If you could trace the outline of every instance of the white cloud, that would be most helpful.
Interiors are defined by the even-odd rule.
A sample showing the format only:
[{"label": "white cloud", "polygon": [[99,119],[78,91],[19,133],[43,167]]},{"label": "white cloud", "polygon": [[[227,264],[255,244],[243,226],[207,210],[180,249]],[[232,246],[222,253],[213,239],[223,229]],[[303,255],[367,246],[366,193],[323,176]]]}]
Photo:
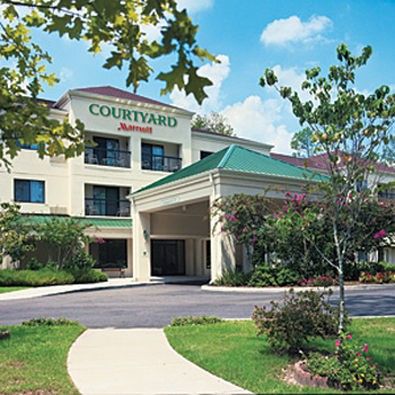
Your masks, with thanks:
[{"label": "white cloud", "polygon": [[199,68],[198,73],[201,76],[209,78],[213,83],[213,85],[205,89],[209,97],[204,100],[202,105],[199,105],[191,94],[187,96],[180,90],[176,89],[170,94],[170,98],[173,104],[182,108],[201,113],[206,113],[212,111],[218,111],[221,107],[221,90],[223,82],[228,76],[230,72],[230,61],[228,56],[224,55],[218,55],[219,63],[212,63],[206,64]]},{"label": "white cloud", "polygon": [[178,9],[182,10],[182,9],[186,8],[189,14],[190,13],[191,14],[206,10],[212,7],[213,5],[214,0],[179,0],[177,1],[178,5]]},{"label": "white cloud", "polygon": [[264,100],[258,96],[248,96],[245,100],[226,107],[222,112],[236,131],[238,136],[263,142],[274,145],[274,151],[278,152],[291,153],[290,142],[293,134],[289,132],[281,117],[284,107],[284,102],[279,99],[270,99]]},{"label": "white cloud", "polygon": [[64,83],[68,82],[73,78],[74,74],[73,70],[70,69],[66,67],[62,67],[60,70],[59,75],[60,83]]},{"label": "white cloud", "polygon": [[322,40],[324,37],[320,34],[332,26],[332,20],[325,16],[311,16],[308,21],[303,22],[299,17],[295,15],[285,19],[278,19],[268,24],[262,32],[260,38],[261,42],[266,45],[276,45],[283,46],[292,43],[307,43]]}]

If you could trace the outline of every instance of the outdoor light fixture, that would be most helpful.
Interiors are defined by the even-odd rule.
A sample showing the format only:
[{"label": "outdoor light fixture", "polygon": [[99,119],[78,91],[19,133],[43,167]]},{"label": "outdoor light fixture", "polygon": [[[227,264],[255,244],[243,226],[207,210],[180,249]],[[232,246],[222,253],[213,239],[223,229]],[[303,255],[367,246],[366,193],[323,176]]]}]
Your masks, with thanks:
[{"label": "outdoor light fixture", "polygon": [[149,238],[149,232],[145,229],[144,228],[143,235],[144,239],[146,242]]}]

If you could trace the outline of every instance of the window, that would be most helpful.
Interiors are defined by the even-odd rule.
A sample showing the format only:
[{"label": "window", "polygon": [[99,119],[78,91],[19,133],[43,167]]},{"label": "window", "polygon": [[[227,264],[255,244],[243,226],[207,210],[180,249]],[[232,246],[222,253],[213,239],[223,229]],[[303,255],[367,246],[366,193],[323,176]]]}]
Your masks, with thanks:
[{"label": "window", "polygon": [[203,159],[212,154],[213,152],[204,151],[200,151],[200,159]]},{"label": "window", "polygon": [[17,202],[45,203],[45,186],[44,181],[28,180],[14,180],[14,200]]},{"label": "window", "polygon": [[160,145],[155,145],[144,143],[142,143],[142,169],[157,170],[162,171],[164,167],[164,147]]},{"label": "window", "polygon": [[123,239],[103,239],[99,241],[101,242],[91,243],[89,247],[91,256],[92,255],[96,262],[94,266],[96,268],[127,268],[127,241]]},{"label": "window", "polygon": [[17,146],[23,149],[34,150],[38,150],[38,144],[27,144],[21,143],[18,139],[17,144]]}]

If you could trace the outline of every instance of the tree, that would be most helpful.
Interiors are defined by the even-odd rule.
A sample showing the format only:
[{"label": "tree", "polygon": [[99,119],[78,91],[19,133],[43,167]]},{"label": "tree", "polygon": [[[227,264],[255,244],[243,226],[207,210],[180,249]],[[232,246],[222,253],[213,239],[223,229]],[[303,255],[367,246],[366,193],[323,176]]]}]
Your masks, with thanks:
[{"label": "tree", "polygon": [[28,252],[33,250],[35,246],[34,241],[33,230],[31,226],[24,222],[22,216],[19,211],[19,206],[8,203],[2,203],[0,206],[1,209],[0,214],[0,258],[1,260],[7,256],[9,256],[13,263],[19,263],[25,256]]},{"label": "tree", "polygon": [[[273,70],[267,68],[260,80],[260,86],[274,86],[281,96],[290,102],[293,112],[302,127],[307,127],[313,132],[312,139],[314,145],[313,154],[324,153],[328,159],[328,180],[320,185],[320,191],[327,215],[331,222],[331,232],[327,235],[333,241],[335,248],[335,259],[317,249],[324,261],[338,272],[340,292],[339,313],[339,331],[343,332],[345,311],[344,268],[350,247],[355,241],[353,232],[355,223],[361,223],[364,212],[364,202],[376,199],[377,185],[377,163],[382,160],[387,146],[394,141],[393,126],[395,119],[395,95],[391,94],[389,86],[381,86],[371,94],[360,93],[355,86],[357,70],[366,64],[372,53],[372,48],[367,45],[359,56],[353,56],[345,43],[337,47],[337,56],[339,64],[331,66],[327,76],[322,76],[320,67],[316,67],[306,70],[306,77],[300,88],[310,94],[311,99],[304,102],[292,88],[278,85],[278,80]],[[380,229],[381,234],[387,233],[387,229]]]},{"label": "tree", "polygon": [[193,128],[206,130],[213,133],[217,133],[222,134],[228,136],[234,136],[235,132],[232,126],[228,122],[226,118],[221,114],[216,112],[212,112],[207,115],[200,115],[198,114],[193,117],[191,125]]},{"label": "tree", "polygon": [[[162,94],[170,93],[175,87],[193,95],[200,104],[207,95],[203,89],[213,83],[206,78],[198,75],[198,66],[194,63],[205,60],[216,61],[215,57],[196,43],[197,25],[193,24],[186,10],[178,10],[176,0],[128,0],[122,1],[60,0],[1,0],[3,20],[0,20],[0,58],[3,64],[0,70],[0,164],[11,165],[10,160],[16,156],[20,149],[20,144],[38,144],[38,153],[40,157],[64,154],[69,157],[83,152],[83,124],[78,121],[72,127],[66,119],[62,122],[48,119],[49,109],[38,100],[45,84],[52,85],[58,81],[55,75],[46,71],[52,57],[31,39],[31,29],[39,29],[49,34],[56,33],[74,40],[85,40],[89,46],[89,53],[98,54],[103,46],[110,47],[111,53],[102,66],[107,69],[116,68],[120,69],[127,68],[126,85],[136,90],[142,81],[147,81],[154,71],[149,62],[161,57],[176,56],[170,71],[162,71],[155,77],[164,83]],[[146,32],[148,28],[160,30],[160,40],[149,41]]]},{"label": "tree", "polygon": [[313,131],[308,128],[304,128],[295,133],[291,141],[291,148],[295,150],[298,156],[306,157],[307,158],[313,155],[314,148],[314,144],[312,140]]},{"label": "tree", "polygon": [[265,227],[268,218],[274,209],[274,202],[262,195],[256,195],[237,194],[216,199],[211,208],[211,214],[217,218],[216,226],[221,226],[221,232],[224,232],[231,236],[237,243],[245,247],[250,260],[253,263],[262,258],[260,252],[269,252],[271,243],[271,235],[267,232],[262,231]]}]

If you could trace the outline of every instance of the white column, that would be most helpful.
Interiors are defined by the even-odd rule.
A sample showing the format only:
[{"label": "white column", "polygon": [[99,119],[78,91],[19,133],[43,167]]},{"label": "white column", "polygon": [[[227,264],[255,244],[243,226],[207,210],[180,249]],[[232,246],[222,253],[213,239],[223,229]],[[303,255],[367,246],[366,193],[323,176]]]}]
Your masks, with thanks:
[{"label": "white column", "polygon": [[210,220],[211,238],[211,282],[212,282],[219,278],[227,271],[234,271],[236,267],[236,250],[234,240],[225,233],[221,231],[220,226],[217,222],[217,217],[211,216]]},{"label": "white column", "polygon": [[151,254],[150,231],[150,214],[139,212],[133,207],[133,277],[138,281],[149,281],[151,274]]}]

